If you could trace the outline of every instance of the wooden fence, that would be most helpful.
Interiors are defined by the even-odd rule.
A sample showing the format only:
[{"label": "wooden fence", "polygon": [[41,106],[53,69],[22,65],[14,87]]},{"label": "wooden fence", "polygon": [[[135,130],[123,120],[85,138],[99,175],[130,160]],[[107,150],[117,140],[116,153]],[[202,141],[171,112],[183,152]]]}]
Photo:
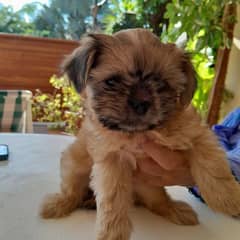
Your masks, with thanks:
[{"label": "wooden fence", "polygon": [[54,74],[59,74],[59,66],[65,55],[70,53],[75,48],[79,45],[77,41],[60,40],[31,37],[9,34],[0,34],[0,89],[26,89],[35,92],[35,89],[40,89],[45,92],[50,92],[52,89],[48,79]]}]

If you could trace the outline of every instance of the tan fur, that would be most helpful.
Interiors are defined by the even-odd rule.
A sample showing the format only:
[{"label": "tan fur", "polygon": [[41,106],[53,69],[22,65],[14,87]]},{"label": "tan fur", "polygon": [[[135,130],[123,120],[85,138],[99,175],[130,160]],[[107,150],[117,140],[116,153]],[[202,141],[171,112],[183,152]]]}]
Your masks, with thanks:
[{"label": "tan fur", "polygon": [[[91,87],[87,83],[86,94],[86,107],[87,113],[76,141],[63,153],[61,161],[62,192],[47,199],[42,206],[41,215],[45,218],[52,218],[64,216],[83,204],[83,197],[89,185],[91,170],[92,172],[91,185],[95,192],[97,205],[97,240],[129,240],[131,231],[131,223],[128,214],[134,194],[139,202],[155,213],[165,217],[176,224],[192,225],[198,223],[197,217],[193,210],[185,203],[173,201],[167,194],[164,188],[151,187],[144,184],[133,186],[132,181],[132,173],[139,158],[145,158],[144,153],[136,149],[138,139],[146,136],[156,142],[173,150],[181,150],[189,162],[192,174],[200,190],[203,197],[211,209],[230,215],[238,215],[240,211],[240,187],[234,179],[227,163],[225,154],[219,146],[215,137],[208,127],[202,123],[198,115],[191,106],[174,111],[163,127],[149,131],[128,133],[119,131],[113,131],[106,128],[99,122],[95,110],[91,107],[95,104]],[[131,60],[129,54],[116,47],[111,48],[111,37],[106,37],[112,54],[119,53],[118,58],[124,57],[128,65],[115,67],[125,70],[129,68]],[[100,63],[108,60],[110,69],[103,68],[101,73],[99,69],[91,73],[97,80],[109,72],[116,63],[115,59],[108,58],[104,60],[100,59]],[[121,35],[121,39],[129,40],[126,36],[131,39],[136,37],[135,32]],[[169,63],[162,62],[161,68],[167,68],[167,63],[172,69],[176,68]],[[155,62],[150,61],[149,68],[154,67]],[[177,64],[180,59],[175,56]],[[185,91],[189,99],[190,94]],[[183,98],[183,105],[187,100]],[[153,41],[150,37],[147,41]]]}]

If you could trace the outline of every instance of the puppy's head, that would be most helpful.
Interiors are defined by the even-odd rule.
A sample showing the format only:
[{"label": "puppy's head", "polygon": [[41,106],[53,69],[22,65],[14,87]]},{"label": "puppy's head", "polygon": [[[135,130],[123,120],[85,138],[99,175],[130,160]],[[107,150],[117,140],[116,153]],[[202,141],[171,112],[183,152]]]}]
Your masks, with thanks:
[{"label": "puppy's head", "polygon": [[64,70],[79,92],[86,90],[87,101],[90,103],[90,107],[101,124],[111,130],[120,130],[130,132],[147,130],[155,127],[162,126],[171,116],[177,110],[182,109],[190,103],[196,87],[196,81],[193,67],[187,54],[173,44],[164,44],[160,42],[158,38],[149,31],[142,29],[133,29],[118,32],[112,36],[101,34],[91,34],[82,39],[80,46],[66,59],[63,65]]}]

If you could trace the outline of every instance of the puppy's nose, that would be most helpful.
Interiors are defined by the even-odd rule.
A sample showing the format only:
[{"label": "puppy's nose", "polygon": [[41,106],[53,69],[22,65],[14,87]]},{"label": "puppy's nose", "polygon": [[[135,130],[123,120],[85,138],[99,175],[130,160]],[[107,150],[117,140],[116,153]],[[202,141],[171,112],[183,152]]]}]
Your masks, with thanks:
[{"label": "puppy's nose", "polygon": [[144,101],[133,98],[130,98],[128,101],[129,106],[139,115],[145,115],[148,110],[150,106],[150,102],[148,101]]}]

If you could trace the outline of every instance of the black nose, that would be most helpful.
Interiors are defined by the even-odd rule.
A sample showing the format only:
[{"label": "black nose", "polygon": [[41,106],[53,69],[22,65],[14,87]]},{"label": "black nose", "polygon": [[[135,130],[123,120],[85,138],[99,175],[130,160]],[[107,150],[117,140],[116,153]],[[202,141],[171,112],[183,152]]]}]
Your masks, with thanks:
[{"label": "black nose", "polygon": [[150,102],[148,101],[144,101],[132,98],[128,100],[128,103],[131,108],[139,115],[145,115],[148,110],[150,106]]}]

